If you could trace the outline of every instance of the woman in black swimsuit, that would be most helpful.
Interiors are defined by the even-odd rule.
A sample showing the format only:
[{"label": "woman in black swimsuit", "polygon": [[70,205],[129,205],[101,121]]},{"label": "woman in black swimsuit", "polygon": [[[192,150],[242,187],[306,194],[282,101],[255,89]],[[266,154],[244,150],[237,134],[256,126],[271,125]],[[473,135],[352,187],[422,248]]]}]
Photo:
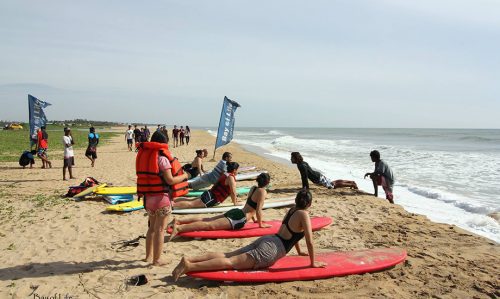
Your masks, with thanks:
[{"label": "woman in black swimsuit", "polygon": [[170,225],[171,227],[173,224],[173,229],[169,239],[172,240],[178,233],[196,231],[219,230],[237,230],[243,228],[247,221],[251,219],[258,223],[261,228],[271,227],[262,221],[262,209],[267,192],[266,189],[270,181],[270,177],[268,173],[262,173],[256,178],[257,186],[253,186],[242,209],[236,208],[230,210],[224,214],[209,218],[193,217],[182,219],[174,219]]},{"label": "woman in black swimsuit", "polygon": [[[314,247],[312,233],[311,223],[307,209],[311,206],[312,196],[310,192],[306,190],[300,190],[295,199],[296,206],[290,209],[284,218],[278,233],[274,235],[263,236],[252,243],[242,248],[232,252],[227,253],[217,252],[208,253],[204,255],[195,257],[183,257],[172,273],[175,281],[182,275],[188,272],[203,271],[213,271],[231,269],[243,270],[248,269],[258,269],[267,268],[271,266],[279,259],[283,257],[294,247],[299,255],[310,256],[310,267],[326,267],[325,263],[315,261]],[[299,240],[305,236],[308,252],[302,252],[298,244]]]}]

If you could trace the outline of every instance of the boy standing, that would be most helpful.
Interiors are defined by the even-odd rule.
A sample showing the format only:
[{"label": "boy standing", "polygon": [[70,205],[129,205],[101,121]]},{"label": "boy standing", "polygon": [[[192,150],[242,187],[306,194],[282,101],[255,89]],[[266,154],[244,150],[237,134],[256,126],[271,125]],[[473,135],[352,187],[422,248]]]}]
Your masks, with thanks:
[{"label": "boy standing", "polygon": [[64,154],[63,175],[63,180],[67,181],[66,176],[66,168],[68,168],[69,176],[70,174],[70,179],[74,179],[75,178],[72,173],[72,167],[74,164],[74,156],[73,149],[72,145],[74,144],[70,128],[64,128],[64,131],[65,135],[63,136]]},{"label": "boy standing", "polygon": [[378,187],[380,184],[383,188],[386,195],[386,199],[391,203],[394,204],[393,197],[393,187],[395,178],[391,169],[386,162],[380,159],[380,154],[377,150],[373,150],[370,154],[372,162],[375,162],[375,169],[373,173],[366,173],[364,177],[370,176],[373,182],[374,190],[374,194],[377,198],[378,194]]},{"label": "boy standing", "polygon": [[132,147],[133,143],[134,131],[130,128],[133,126],[129,125],[128,128],[128,129],[125,134],[125,138],[127,142],[127,144],[129,151],[132,151]]}]

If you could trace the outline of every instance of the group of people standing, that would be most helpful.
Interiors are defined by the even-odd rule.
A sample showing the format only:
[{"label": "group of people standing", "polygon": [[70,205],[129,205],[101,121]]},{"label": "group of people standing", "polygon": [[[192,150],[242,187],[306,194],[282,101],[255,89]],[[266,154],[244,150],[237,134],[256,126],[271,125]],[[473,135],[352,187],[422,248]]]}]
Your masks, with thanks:
[{"label": "group of people standing", "polygon": [[[137,125],[134,125],[134,129],[132,129],[132,125],[128,125],[128,129],[125,133],[125,139],[127,143],[129,151],[132,151],[134,145],[137,149],[138,144],[142,142],[148,142],[151,136],[151,132],[146,125],[139,129]],[[178,128],[176,124],[172,130],[173,148],[181,145],[189,145],[191,135],[191,131],[189,126],[183,127]],[[155,132],[161,132],[166,138],[167,145],[170,141],[168,130],[165,125],[158,124]]]},{"label": "group of people standing", "polygon": [[[19,164],[24,168],[29,164],[31,169],[35,161],[35,153],[41,160],[43,169],[48,168],[52,168],[52,163],[49,159],[48,154],[48,134],[45,126],[43,126],[37,130],[36,140],[33,140],[35,145],[36,145],[35,150],[27,151],[23,152],[19,160]],[[66,170],[68,170],[70,180],[71,179],[75,179],[72,169],[75,164],[74,161],[74,153],[73,146],[75,142],[69,127],[64,127],[64,134],[62,138],[62,142],[64,150],[63,157],[63,180],[67,180],[66,175]],[[96,133],[95,128],[91,126],[89,129],[88,140],[88,145],[85,152],[85,156],[91,161],[91,167],[95,167],[95,162],[97,158],[97,146],[99,143],[99,134]]]}]

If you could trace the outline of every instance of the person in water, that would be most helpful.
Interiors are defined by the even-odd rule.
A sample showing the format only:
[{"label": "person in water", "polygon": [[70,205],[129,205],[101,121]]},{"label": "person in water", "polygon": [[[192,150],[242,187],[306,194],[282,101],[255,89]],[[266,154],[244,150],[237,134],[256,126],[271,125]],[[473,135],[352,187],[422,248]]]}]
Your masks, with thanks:
[{"label": "person in water", "polygon": [[393,197],[393,187],[395,179],[392,170],[386,162],[380,158],[380,154],[376,149],[370,152],[371,161],[375,163],[375,167],[374,172],[365,174],[364,178],[369,176],[373,183],[374,189],[374,196],[377,197],[378,195],[378,185],[382,186],[384,191],[386,195],[386,199],[392,204],[394,204]]},{"label": "person in water", "polygon": [[225,213],[220,215],[208,218],[192,217],[185,219],[176,219],[172,220],[173,228],[170,238],[171,241],[178,233],[195,231],[218,230],[238,230],[244,227],[245,224],[252,219],[253,221],[258,223],[261,228],[271,227],[270,225],[263,223],[262,209],[267,193],[266,188],[270,181],[270,176],[266,173],[262,173],[256,178],[257,186],[252,187],[248,196],[245,204],[242,209],[236,208],[232,209]]},{"label": "person in water", "polygon": [[327,189],[347,187],[353,189],[358,189],[357,185],[354,181],[346,180],[331,180],[321,173],[312,169],[307,162],[305,162],[303,158],[299,152],[291,152],[291,163],[296,164],[301,176],[302,184],[302,188],[309,189],[309,184],[308,180],[310,180],[314,183],[329,188]]},{"label": "person in water", "polygon": [[235,176],[239,167],[239,164],[235,162],[227,162],[227,173],[222,173],[220,176],[218,181],[213,185],[211,189],[203,192],[200,198],[190,199],[192,198],[179,197],[174,200],[173,207],[178,209],[191,208],[199,208],[212,207],[225,201],[228,196],[230,196],[234,205],[237,205],[236,182]]},{"label": "person in water", "polygon": [[[146,236],[146,256],[144,261],[149,262],[156,266],[166,264],[160,260],[164,242],[164,232],[170,215],[172,210],[170,196],[168,192],[168,188],[164,188],[165,192],[157,193],[147,193],[144,200],[145,204],[145,208],[148,215],[148,228]],[[181,175],[174,176],[171,171],[172,167],[167,157],[160,154],[157,159],[158,167],[160,172],[161,180],[164,186],[177,184],[187,179],[187,174],[184,173]],[[161,132],[157,131],[153,133],[151,140],[152,143],[159,143],[166,144],[166,137]],[[150,163],[150,161],[141,161],[141,163]]]},{"label": "person in water", "polygon": [[[189,187],[195,190],[198,190],[203,188],[208,187],[213,184],[215,184],[222,174],[227,171],[226,164],[227,163],[232,161],[232,154],[229,152],[224,152],[220,161],[216,165],[213,170],[201,176],[195,178],[189,181]],[[204,156],[208,155],[208,151],[204,148]]]},{"label": "person in water", "polygon": [[[179,263],[173,270],[172,275],[176,282],[184,273],[199,271],[235,270],[258,269],[267,268],[271,266],[278,260],[283,257],[294,247],[299,255],[310,257],[310,267],[326,267],[325,263],[316,261],[315,257],[312,228],[308,210],[312,202],[312,196],[310,192],[306,190],[300,190],[296,196],[295,201],[295,206],[288,211],[277,234],[273,235],[269,235],[261,237],[252,243],[235,251],[226,253],[218,252],[210,252],[201,256],[191,257],[184,256]],[[307,253],[302,251],[298,243],[305,236],[308,251]]]},{"label": "person in water", "polygon": [[196,156],[192,162],[191,164],[187,164],[183,166],[183,169],[190,174],[190,178],[198,177],[197,176],[201,173],[205,173],[204,169],[203,168],[203,162],[204,154],[203,150],[196,150]]}]

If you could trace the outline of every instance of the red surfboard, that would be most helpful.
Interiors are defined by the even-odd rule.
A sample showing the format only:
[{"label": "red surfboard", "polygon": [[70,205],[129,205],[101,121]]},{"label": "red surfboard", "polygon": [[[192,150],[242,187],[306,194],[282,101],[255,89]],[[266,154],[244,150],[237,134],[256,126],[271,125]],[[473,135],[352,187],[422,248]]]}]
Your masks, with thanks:
[{"label": "red surfboard", "polygon": [[[215,239],[224,238],[246,238],[255,237],[274,234],[278,233],[278,231],[281,225],[281,220],[275,220],[271,221],[264,221],[265,224],[273,225],[269,228],[259,228],[258,223],[254,223],[253,221],[248,222],[242,229],[238,230],[223,230],[203,231],[199,231],[187,232],[179,233],[179,236],[185,237],[196,238],[211,238]],[[315,231],[320,229],[331,224],[333,219],[329,217],[311,217],[312,230]],[[172,229],[170,227],[167,233],[171,233]]]},{"label": "red surfboard", "polygon": [[380,248],[343,252],[325,252],[316,254],[316,260],[328,263],[325,268],[310,268],[310,260],[308,256],[287,256],[277,261],[274,265],[267,269],[257,270],[233,270],[202,272],[191,272],[186,274],[196,278],[211,280],[234,282],[273,282],[294,281],[323,279],[332,277],[373,272],[389,268],[404,261],[407,256],[405,249],[395,248]]}]

